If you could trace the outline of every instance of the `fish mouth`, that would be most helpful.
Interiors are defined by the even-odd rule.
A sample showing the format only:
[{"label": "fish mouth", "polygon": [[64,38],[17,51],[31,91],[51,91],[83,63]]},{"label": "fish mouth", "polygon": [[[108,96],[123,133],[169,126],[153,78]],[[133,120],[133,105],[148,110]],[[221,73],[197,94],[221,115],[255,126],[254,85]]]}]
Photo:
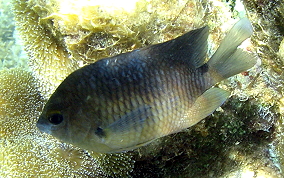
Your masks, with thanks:
[{"label": "fish mouth", "polygon": [[48,126],[48,125],[45,121],[45,119],[41,116],[38,120],[36,124],[36,126],[40,132],[42,132],[50,134],[50,126]]}]

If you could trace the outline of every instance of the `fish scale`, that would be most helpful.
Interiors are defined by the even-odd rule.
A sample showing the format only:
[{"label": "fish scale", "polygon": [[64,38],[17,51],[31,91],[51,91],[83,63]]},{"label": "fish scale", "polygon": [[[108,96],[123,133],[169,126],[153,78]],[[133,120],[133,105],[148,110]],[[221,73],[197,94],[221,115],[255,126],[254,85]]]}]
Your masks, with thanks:
[{"label": "fish scale", "polygon": [[247,52],[238,49],[239,45],[252,34],[252,28],[248,19],[244,18],[234,25],[212,57],[206,62],[208,27],[205,27],[191,31],[181,36],[169,41],[100,60],[75,71],[68,76],[58,87],[47,102],[37,123],[39,130],[52,135],[61,140],[91,151],[106,153],[118,152],[131,150],[147,144],[156,139],[174,133],[179,132],[197,123],[209,115],[229,97],[229,92],[213,87],[217,82],[251,68],[257,61]]}]

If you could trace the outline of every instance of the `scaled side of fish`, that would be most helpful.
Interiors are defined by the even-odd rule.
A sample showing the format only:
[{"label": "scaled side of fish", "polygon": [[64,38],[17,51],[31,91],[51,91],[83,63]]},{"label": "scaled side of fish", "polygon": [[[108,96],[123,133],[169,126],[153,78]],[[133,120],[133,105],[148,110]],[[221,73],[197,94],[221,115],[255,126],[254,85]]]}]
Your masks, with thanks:
[{"label": "scaled side of fish", "polygon": [[244,18],[234,25],[209,61],[205,62],[207,51],[208,26],[187,33],[175,39],[112,57],[99,60],[72,73],[58,87],[45,106],[37,124],[40,130],[56,137],[65,142],[71,143],[85,149],[106,153],[125,151],[133,149],[146,144],[160,137],[178,132],[195,124],[210,114],[224,102],[229,96],[228,92],[218,88],[212,88],[217,82],[251,68],[257,61],[248,53],[237,48],[243,41],[251,36],[252,28],[248,19]]}]

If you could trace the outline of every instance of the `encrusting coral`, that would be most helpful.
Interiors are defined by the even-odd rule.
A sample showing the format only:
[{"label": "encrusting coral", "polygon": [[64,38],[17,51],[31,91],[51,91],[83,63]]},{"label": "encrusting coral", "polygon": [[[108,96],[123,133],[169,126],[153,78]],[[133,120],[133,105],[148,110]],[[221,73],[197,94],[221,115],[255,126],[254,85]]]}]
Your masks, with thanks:
[{"label": "encrusting coral", "polygon": [[18,29],[23,39],[26,51],[29,57],[30,62],[29,62],[33,72],[35,72],[37,78],[38,77],[40,82],[42,93],[45,97],[49,96],[65,77],[77,68],[77,63],[73,62],[68,53],[62,42],[45,23],[42,23],[39,14],[43,14],[47,13],[44,7],[34,5],[32,1],[19,0],[15,0],[13,3],[15,18],[17,22]]},{"label": "encrusting coral", "polygon": [[[209,0],[202,1],[194,0],[175,1],[157,0],[148,1],[144,0],[130,1],[127,8],[120,4],[116,7],[108,5],[102,1],[100,5],[97,1],[62,1],[12,0],[15,18],[28,55],[31,72],[25,70],[13,69],[0,71],[1,94],[0,101],[0,122],[1,126],[0,135],[0,155],[1,167],[0,176],[27,177],[41,176],[48,177],[156,177],[174,176],[233,177],[237,175],[246,176],[248,172],[255,177],[267,176],[276,177],[280,175],[280,170],[277,166],[277,157],[273,161],[274,150],[275,124],[279,115],[277,111],[277,102],[271,99],[275,96],[275,88],[268,83],[269,62],[265,63],[266,68],[260,66],[260,61],[252,71],[242,73],[221,83],[217,86],[230,90],[235,95],[211,116],[193,127],[182,132],[162,138],[151,144],[134,151],[109,155],[92,153],[58,141],[52,137],[38,132],[35,125],[42,107],[46,100],[62,80],[70,73],[79,67],[99,59],[171,39],[188,31],[208,24],[210,28],[209,47],[209,56],[214,52],[225,33],[236,20],[232,19],[230,10],[234,5],[230,7],[219,1]],[[255,51],[254,45],[249,45],[248,50]],[[258,20],[250,16],[253,24]],[[279,72],[282,64],[275,71]],[[264,32],[257,31],[258,36]],[[252,42],[257,38],[253,37]],[[267,58],[261,55],[258,57]]]},{"label": "encrusting coral", "polygon": [[24,70],[17,69],[13,69],[7,70],[0,70],[0,92],[0,105],[1,127],[0,138],[6,138],[23,135],[25,133],[34,133],[36,130],[35,126],[30,124],[31,122],[35,123],[37,119],[35,116],[39,115],[42,104],[43,106],[43,101],[39,92],[36,87],[37,81],[31,74],[31,73]]},{"label": "encrusting coral", "polygon": [[133,171],[135,161],[133,158],[133,152],[123,153],[102,154],[99,153],[91,152],[90,154],[97,160],[101,170],[103,172],[107,175],[111,177],[129,177],[131,172]]}]

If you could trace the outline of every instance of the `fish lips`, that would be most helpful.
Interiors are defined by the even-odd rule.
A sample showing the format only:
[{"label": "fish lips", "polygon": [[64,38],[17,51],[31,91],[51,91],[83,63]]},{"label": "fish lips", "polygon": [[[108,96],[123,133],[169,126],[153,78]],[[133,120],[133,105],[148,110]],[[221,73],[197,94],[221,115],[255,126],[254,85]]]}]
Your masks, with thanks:
[{"label": "fish lips", "polygon": [[36,125],[40,132],[44,132],[50,134],[51,134],[52,126],[43,116],[40,116],[39,120],[37,121]]}]

